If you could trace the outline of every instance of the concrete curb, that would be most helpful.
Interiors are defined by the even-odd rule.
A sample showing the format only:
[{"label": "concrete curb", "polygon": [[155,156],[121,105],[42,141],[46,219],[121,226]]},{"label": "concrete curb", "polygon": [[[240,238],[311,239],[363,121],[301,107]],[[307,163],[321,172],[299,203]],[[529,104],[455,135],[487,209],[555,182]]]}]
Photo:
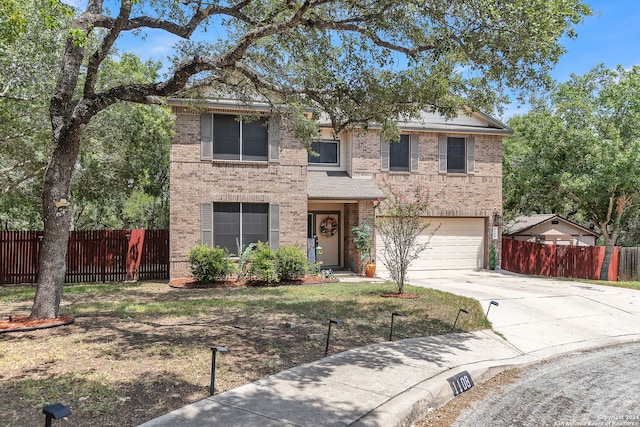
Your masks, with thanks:
[{"label": "concrete curb", "polygon": [[356,427],[405,427],[424,418],[430,412],[444,405],[455,398],[446,379],[462,371],[468,371],[475,384],[481,383],[506,370],[530,366],[548,360],[565,356],[578,351],[587,351],[622,344],[640,342],[640,334],[631,334],[623,336],[590,340],[579,343],[572,343],[528,354],[509,359],[486,361],[460,365],[449,369],[415,386],[396,396],[349,426]]}]

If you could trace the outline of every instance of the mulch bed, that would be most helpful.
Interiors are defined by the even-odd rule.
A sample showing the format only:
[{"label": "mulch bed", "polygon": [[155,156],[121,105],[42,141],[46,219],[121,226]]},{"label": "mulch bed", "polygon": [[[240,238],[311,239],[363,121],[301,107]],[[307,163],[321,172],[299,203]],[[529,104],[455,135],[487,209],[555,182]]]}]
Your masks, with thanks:
[{"label": "mulch bed", "polygon": [[26,316],[13,316],[9,319],[4,320],[0,320],[0,333],[11,332],[23,332],[50,328],[72,324],[75,320],[73,316],[67,315],[49,319],[41,319],[33,320]]},{"label": "mulch bed", "polygon": [[229,287],[245,287],[249,286],[260,287],[272,286],[295,285],[311,284],[332,283],[339,282],[339,280],[334,278],[324,278],[313,275],[309,275],[297,280],[270,283],[263,281],[240,279],[242,280],[229,280],[212,283],[198,283],[192,278],[186,278],[174,279],[168,285],[173,288],[192,289],[228,288]]}]

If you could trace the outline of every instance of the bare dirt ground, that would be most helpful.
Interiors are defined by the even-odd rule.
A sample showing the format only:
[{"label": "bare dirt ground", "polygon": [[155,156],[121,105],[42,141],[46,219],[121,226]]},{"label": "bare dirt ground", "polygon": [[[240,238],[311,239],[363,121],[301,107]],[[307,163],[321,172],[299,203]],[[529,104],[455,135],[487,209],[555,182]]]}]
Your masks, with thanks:
[{"label": "bare dirt ground", "polygon": [[420,421],[412,424],[412,427],[450,427],[458,418],[462,412],[477,402],[482,400],[488,395],[494,393],[499,393],[507,386],[521,379],[522,369],[511,369],[502,372],[484,382],[475,385],[468,391],[455,397],[445,405],[432,411],[424,418]]}]

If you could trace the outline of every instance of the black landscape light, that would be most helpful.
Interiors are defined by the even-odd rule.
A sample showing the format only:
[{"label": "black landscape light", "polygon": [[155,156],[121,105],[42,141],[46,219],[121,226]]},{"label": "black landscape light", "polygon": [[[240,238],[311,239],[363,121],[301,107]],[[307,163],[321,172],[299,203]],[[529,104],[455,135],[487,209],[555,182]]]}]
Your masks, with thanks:
[{"label": "black landscape light", "polygon": [[468,314],[468,311],[463,308],[460,308],[457,315],[451,331],[452,332],[454,331],[459,317],[461,312],[462,313]]},{"label": "black landscape light", "polygon": [[55,403],[57,404],[52,404],[47,406],[43,408],[42,412],[46,415],[45,423],[45,427],[52,427],[52,419],[57,420],[71,415],[71,410],[66,406],[60,403]]},{"label": "black landscape light", "polygon": [[486,313],[485,318],[487,318],[490,310],[491,306],[499,306],[499,303],[497,301],[493,300],[491,300]]},{"label": "black landscape light", "polygon": [[393,333],[394,317],[398,316],[400,317],[404,317],[405,315],[401,313],[397,312],[393,312],[391,316],[391,323],[390,330],[389,341],[392,341],[393,339]]},{"label": "black landscape light", "polygon": [[216,357],[217,353],[227,353],[228,351],[226,347],[214,346],[212,348],[211,346],[212,354],[211,376],[210,389],[209,387],[210,395],[213,396],[214,394],[215,379],[216,361]]},{"label": "black landscape light", "polygon": [[332,324],[340,325],[343,321],[335,319],[330,319],[328,328],[326,344],[325,351],[325,357],[327,356],[329,347],[330,336],[331,332]]}]

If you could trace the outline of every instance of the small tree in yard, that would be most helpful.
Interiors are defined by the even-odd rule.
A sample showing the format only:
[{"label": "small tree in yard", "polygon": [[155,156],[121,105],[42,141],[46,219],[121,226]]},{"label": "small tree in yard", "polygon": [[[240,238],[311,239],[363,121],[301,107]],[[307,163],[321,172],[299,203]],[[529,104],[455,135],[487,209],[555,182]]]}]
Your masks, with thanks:
[{"label": "small tree in yard", "polygon": [[427,248],[433,234],[438,230],[439,226],[435,228],[425,241],[418,242],[418,238],[431,224],[422,217],[429,205],[429,192],[419,185],[410,191],[403,191],[394,188],[385,180],[386,201],[376,204],[376,217],[375,224],[377,231],[381,237],[383,244],[381,255],[382,262],[390,273],[392,279],[395,283],[399,294],[403,293],[408,267]]}]

